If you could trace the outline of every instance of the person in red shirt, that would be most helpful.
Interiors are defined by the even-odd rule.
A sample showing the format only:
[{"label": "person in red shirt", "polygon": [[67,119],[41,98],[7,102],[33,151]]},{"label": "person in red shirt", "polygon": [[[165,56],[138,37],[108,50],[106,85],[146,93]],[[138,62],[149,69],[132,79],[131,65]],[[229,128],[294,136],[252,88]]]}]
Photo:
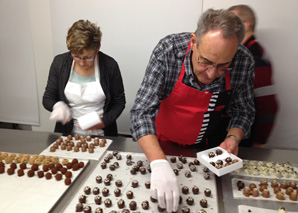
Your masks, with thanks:
[{"label": "person in red shirt", "polygon": [[255,101],[256,115],[255,122],[252,127],[251,135],[246,141],[242,141],[246,144],[253,145],[265,144],[267,141],[273,128],[276,115],[278,111],[278,104],[277,97],[272,79],[273,72],[271,64],[269,60],[265,58],[265,53],[264,49],[261,45],[256,39],[255,35],[256,17],[254,11],[249,6],[245,5],[236,5],[229,8],[228,10],[238,16],[242,20],[245,27],[246,31],[245,37],[241,43],[251,52],[254,58],[255,62],[255,78],[254,85]]}]

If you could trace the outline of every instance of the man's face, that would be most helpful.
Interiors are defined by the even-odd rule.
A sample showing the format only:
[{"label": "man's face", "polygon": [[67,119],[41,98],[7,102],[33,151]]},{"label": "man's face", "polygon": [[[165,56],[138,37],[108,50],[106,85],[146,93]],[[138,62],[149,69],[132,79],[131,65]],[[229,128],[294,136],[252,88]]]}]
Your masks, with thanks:
[{"label": "man's face", "polygon": [[195,34],[191,34],[191,48],[193,52],[191,62],[192,60],[193,72],[199,84],[209,84],[217,78],[223,75],[225,71],[229,66],[237,50],[238,46],[238,40],[236,36],[232,38],[223,38],[220,30],[214,30],[209,32],[202,37],[198,46],[198,48],[196,44],[196,38]]}]

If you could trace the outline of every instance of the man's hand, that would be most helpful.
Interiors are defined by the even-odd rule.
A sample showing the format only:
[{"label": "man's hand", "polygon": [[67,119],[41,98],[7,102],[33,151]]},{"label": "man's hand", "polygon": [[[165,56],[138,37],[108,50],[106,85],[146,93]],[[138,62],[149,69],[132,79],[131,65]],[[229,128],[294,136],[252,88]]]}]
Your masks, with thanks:
[{"label": "man's hand", "polygon": [[151,197],[157,199],[160,207],[162,208],[166,208],[167,212],[175,212],[178,210],[179,202],[179,192],[177,180],[176,175],[175,175],[171,166],[167,160],[161,159],[157,159],[159,160],[155,160],[150,163],[151,169]]},{"label": "man's hand", "polygon": [[220,145],[220,147],[226,150],[230,153],[235,154],[233,155],[238,155],[238,142],[236,138],[234,137],[227,137]]}]

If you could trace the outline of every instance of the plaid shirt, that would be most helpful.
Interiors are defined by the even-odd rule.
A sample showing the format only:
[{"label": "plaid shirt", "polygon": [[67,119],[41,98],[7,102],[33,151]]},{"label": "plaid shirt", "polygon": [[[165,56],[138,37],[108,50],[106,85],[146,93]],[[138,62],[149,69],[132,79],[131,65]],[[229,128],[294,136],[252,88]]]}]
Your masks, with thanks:
[{"label": "plaid shirt", "polygon": [[[134,140],[137,140],[141,137],[150,134],[156,134],[155,121],[161,101],[168,97],[175,85],[180,73],[184,58],[190,39],[191,33],[181,33],[165,36],[157,45],[153,51],[142,82],[136,96],[135,102],[131,110],[131,132]],[[232,92],[230,105],[227,111],[231,118],[228,129],[235,127],[240,128],[244,131],[246,138],[250,133],[250,128],[254,120],[255,113],[254,104],[253,86],[254,82],[254,61],[252,55],[244,46],[240,45],[231,63],[230,80]],[[225,80],[224,75],[216,79],[211,83],[206,85],[202,89],[197,83],[192,72],[191,63],[191,48],[185,59],[185,75],[183,79],[183,83],[198,90],[202,91],[209,90],[209,92],[223,92],[226,90],[225,85]]]}]

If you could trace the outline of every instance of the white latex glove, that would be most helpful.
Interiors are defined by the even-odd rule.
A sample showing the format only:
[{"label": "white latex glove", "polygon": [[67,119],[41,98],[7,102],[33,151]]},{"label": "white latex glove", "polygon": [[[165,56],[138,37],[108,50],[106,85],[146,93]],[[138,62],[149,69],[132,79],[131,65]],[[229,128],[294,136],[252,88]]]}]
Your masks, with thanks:
[{"label": "white latex glove", "polygon": [[72,117],[71,114],[71,112],[67,104],[66,105],[63,101],[59,101],[53,106],[53,110],[50,116],[50,120],[56,121],[57,122],[61,122],[63,125],[70,121]]},{"label": "white latex glove", "polygon": [[157,159],[159,160],[155,160],[150,163],[151,171],[151,196],[156,199],[157,199],[160,207],[162,208],[166,208],[167,212],[175,212],[178,210],[179,202],[179,193],[178,184],[176,176],[171,167],[170,163],[166,160],[162,159]]}]

